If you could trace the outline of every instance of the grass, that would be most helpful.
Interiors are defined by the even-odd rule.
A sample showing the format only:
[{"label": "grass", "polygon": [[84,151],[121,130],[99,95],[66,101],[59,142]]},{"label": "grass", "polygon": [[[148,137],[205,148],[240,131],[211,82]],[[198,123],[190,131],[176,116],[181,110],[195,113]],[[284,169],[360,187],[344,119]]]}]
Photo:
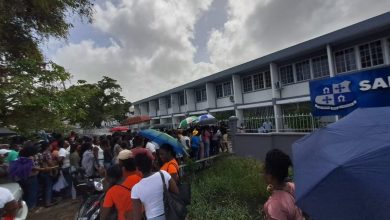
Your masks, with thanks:
[{"label": "grass", "polygon": [[233,156],[227,156],[219,159],[208,169],[200,172],[192,182],[192,203],[189,207],[189,220],[202,220],[206,219],[219,220],[262,219],[259,210],[266,199],[266,187],[261,174],[262,166],[260,162],[252,159],[246,159]]}]

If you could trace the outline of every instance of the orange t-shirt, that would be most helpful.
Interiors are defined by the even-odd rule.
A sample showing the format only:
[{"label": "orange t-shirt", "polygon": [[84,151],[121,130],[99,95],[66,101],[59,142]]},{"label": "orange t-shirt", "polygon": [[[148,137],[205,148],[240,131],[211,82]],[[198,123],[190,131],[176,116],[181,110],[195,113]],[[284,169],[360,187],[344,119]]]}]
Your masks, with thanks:
[{"label": "orange t-shirt", "polygon": [[[109,208],[114,207],[117,209],[118,213],[118,220],[125,220],[125,214],[132,211],[131,193],[130,189],[136,184],[142,179],[138,174],[134,173],[133,175],[128,176],[124,182],[119,185],[115,185],[110,188],[107,192],[104,199],[103,206],[105,208]],[[129,189],[123,188],[125,187],[129,188]]]},{"label": "orange t-shirt", "polygon": [[173,159],[170,161],[165,163],[160,169],[161,170],[163,170],[169,173],[170,174],[178,174],[179,172],[179,166],[176,160],[174,159]]}]

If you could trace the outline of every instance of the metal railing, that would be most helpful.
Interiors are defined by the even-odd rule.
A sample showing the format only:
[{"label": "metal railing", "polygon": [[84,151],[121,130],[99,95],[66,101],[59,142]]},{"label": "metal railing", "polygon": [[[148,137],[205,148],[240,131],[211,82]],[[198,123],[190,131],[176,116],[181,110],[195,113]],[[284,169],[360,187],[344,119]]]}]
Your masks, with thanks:
[{"label": "metal railing", "polygon": [[[300,114],[289,114],[283,115],[278,118],[280,122],[280,127],[279,132],[311,132],[317,129],[324,127],[329,124],[334,122],[334,118],[326,117],[315,117],[309,113],[304,113]],[[256,117],[244,118],[244,128],[243,130],[247,133],[262,133],[275,132],[275,125],[276,121],[273,115]]]}]

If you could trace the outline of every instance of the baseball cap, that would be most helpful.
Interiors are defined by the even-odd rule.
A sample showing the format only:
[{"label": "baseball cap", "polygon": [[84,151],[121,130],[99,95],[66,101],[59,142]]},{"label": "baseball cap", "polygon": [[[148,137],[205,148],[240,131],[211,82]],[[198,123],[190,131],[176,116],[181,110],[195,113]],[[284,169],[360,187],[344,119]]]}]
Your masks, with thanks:
[{"label": "baseball cap", "polygon": [[132,152],[129,150],[125,149],[125,150],[120,151],[117,157],[119,160],[125,160],[131,158],[133,158],[134,157]]}]

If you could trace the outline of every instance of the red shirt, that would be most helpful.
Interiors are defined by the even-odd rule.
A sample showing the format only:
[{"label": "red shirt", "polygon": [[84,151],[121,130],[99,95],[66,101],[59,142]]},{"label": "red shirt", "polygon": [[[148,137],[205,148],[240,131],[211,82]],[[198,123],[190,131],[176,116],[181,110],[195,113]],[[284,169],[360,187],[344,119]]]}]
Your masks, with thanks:
[{"label": "red shirt", "polygon": [[125,215],[127,212],[127,216],[131,216],[130,212],[132,211],[131,193],[130,189],[142,179],[136,172],[133,172],[133,174],[127,177],[125,181],[119,185],[115,185],[110,188],[107,192],[104,199],[103,206],[104,208],[108,208],[115,207],[118,212],[118,220],[126,220]]}]

